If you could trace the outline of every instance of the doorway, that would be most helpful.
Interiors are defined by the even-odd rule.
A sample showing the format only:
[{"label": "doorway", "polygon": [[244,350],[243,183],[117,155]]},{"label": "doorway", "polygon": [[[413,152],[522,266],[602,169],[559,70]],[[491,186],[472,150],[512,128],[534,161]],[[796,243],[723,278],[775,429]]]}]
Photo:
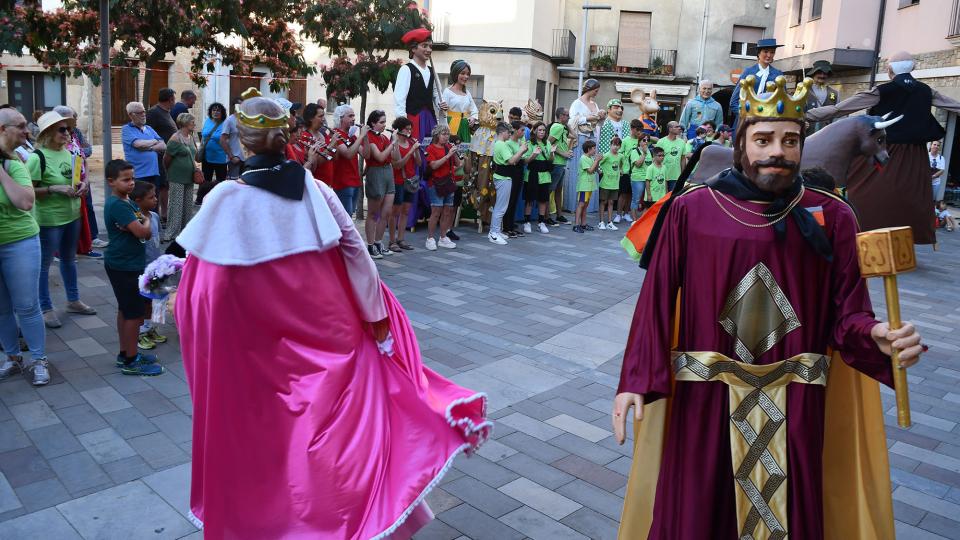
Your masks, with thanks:
[{"label": "doorway", "polygon": [[7,75],[8,93],[8,100],[10,104],[21,112],[28,119],[32,118],[35,111],[48,111],[58,105],[66,105],[65,92],[65,78],[61,75],[54,75],[44,72],[8,71]]}]

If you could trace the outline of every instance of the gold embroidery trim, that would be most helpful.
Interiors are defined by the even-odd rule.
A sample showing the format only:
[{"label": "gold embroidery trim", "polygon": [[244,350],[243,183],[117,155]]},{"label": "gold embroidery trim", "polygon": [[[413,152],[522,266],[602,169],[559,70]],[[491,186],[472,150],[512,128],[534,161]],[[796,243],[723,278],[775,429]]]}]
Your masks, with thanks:
[{"label": "gold embroidery trim", "polygon": [[728,385],[729,393],[731,453],[736,490],[737,519],[740,526],[739,537],[743,540],[781,540],[788,538],[787,507],[787,488],[788,478],[786,432],[786,386],[791,383],[826,385],[830,359],[825,355],[805,353],[772,364],[758,365],[741,363],[716,352],[675,352],[672,356],[676,380],[690,382],[719,381]]},{"label": "gold embroidery trim", "polygon": [[[802,325],[795,311],[768,267],[761,262],[751,268],[730,293],[720,314],[718,323],[734,338],[734,351],[743,361],[751,364],[760,356],[769,350],[787,334]],[[739,302],[743,301],[753,287],[759,283],[764,287],[776,309],[784,320],[771,329],[758,343],[746,344],[738,331],[747,321],[751,327],[759,324],[763,328],[763,321],[749,320],[751,321],[735,320],[732,313]]]}]

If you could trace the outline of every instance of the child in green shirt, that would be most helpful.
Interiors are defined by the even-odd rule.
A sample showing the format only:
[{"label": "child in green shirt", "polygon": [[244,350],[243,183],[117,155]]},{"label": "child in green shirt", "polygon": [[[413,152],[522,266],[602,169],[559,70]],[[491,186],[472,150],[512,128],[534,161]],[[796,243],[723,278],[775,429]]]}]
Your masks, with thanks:
[{"label": "child in green shirt", "polygon": [[646,168],[646,200],[650,202],[655,202],[666,196],[667,187],[666,168],[664,165],[664,159],[665,153],[663,149],[655,146],[651,150],[653,158],[653,163]]},{"label": "child in green shirt", "polygon": [[649,136],[642,133],[638,147],[633,149],[628,157],[624,157],[631,163],[630,178],[631,184],[630,214],[634,221],[641,215],[643,202],[646,191],[646,170],[652,162],[652,157],[649,147]]},{"label": "child in green shirt", "polygon": [[632,222],[634,217],[630,211],[630,206],[633,187],[632,184],[632,168],[631,156],[634,150],[638,147],[641,136],[643,136],[642,131],[643,123],[638,119],[633,119],[630,123],[630,135],[624,139],[619,153],[624,157],[621,166],[621,171],[619,189],[619,195],[615,211],[614,223],[618,223],[622,220],[628,222]]},{"label": "child in green shirt", "polygon": [[586,213],[592,194],[597,188],[596,174],[601,158],[597,151],[595,142],[587,139],[582,146],[582,154],[578,166],[577,203],[573,232],[582,233],[587,230],[594,230],[586,222]]},{"label": "child in green shirt", "polygon": [[[619,153],[622,142],[617,136],[610,141],[610,151],[602,156],[599,164],[601,172],[600,190],[600,214],[601,220],[598,226],[599,230],[618,230],[613,221],[613,208],[617,200],[620,181],[620,174],[622,157]],[[603,221],[604,210],[606,208],[607,222]]]}]

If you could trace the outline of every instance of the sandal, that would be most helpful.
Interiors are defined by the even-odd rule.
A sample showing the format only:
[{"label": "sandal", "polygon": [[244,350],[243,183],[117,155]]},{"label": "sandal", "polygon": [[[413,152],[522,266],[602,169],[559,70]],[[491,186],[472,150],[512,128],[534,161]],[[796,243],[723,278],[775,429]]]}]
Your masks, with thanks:
[{"label": "sandal", "polygon": [[409,244],[402,240],[398,242],[397,243],[397,244],[401,249],[406,250],[414,250],[415,248]]}]

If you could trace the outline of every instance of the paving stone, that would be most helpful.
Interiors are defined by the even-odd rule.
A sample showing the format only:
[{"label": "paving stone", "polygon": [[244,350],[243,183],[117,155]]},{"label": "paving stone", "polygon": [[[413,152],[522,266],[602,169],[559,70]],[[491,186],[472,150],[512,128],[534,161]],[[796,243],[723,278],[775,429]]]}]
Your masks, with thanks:
[{"label": "paving stone", "polygon": [[186,442],[192,440],[192,423],[189,417],[179,411],[172,412],[154,417],[149,420],[154,424],[175,443]]},{"label": "paving stone", "polygon": [[894,500],[893,505],[894,516],[895,520],[912,525],[918,525],[923,518],[927,514],[925,511],[903,502]]},{"label": "paving stone", "polygon": [[86,402],[81,395],[69,384],[55,384],[36,388],[38,393],[45,403],[55,410],[84,403]]},{"label": "paving stone", "polygon": [[434,519],[428,524],[413,536],[413,540],[453,540],[461,537],[461,533],[440,520]]},{"label": "paving stone", "polygon": [[[177,539],[196,530],[188,521],[178,514],[158,496],[141,482],[136,481],[118,486],[59,505],[57,509],[80,534],[88,538],[143,538],[147,536],[158,539]],[[149,509],[149,513],[142,510]]]},{"label": "paving stone", "polygon": [[496,488],[516,479],[519,475],[478,455],[475,455],[468,458],[460,456],[454,461],[454,467],[467,475],[477,479],[489,486]]},{"label": "paving stone", "polygon": [[549,489],[526,478],[520,478],[499,488],[500,491],[536,510],[547,515],[556,520],[560,520],[581,507],[580,504],[554,492]]},{"label": "paving stone", "polygon": [[153,433],[129,439],[127,441],[143,458],[153,469],[161,469],[188,461],[189,457],[172,441],[164,434],[160,432]]},{"label": "paving stone", "polygon": [[439,519],[464,534],[472,540],[522,540],[526,537],[516,530],[473,507],[468,504],[462,504],[437,516]]},{"label": "paving stone", "polygon": [[61,422],[60,420],[47,403],[41,400],[9,406],[11,413],[16,419],[24,430],[27,431],[57,424]]},{"label": "paving stone", "polygon": [[567,473],[559,470],[551,465],[538,461],[523,453],[519,453],[499,461],[501,465],[521,476],[529,479],[551,489],[555,489],[574,480],[574,477]]},{"label": "paving stone", "polygon": [[611,435],[610,432],[599,428],[595,426],[566,414],[562,414],[545,421],[546,423],[594,443],[598,442]]},{"label": "paving stone", "polygon": [[[493,488],[487,486],[472,477],[463,477],[444,486],[444,489],[452,495],[493,517],[497,518],[522,506],[521,503]],[[501,491],[512,483],[500,487]]]},{"label": "paving stone", "polygon": [[61,540],[84,540],[56,509],[49,508],[38,512],[25,515],[9,521],[0,522],[0,538],[21,539],[36,539],[43,538]]},{"label": "paving stone", "polygon": [[895,535],[898,540],[945,540],[945,538],[941,536],[901,522],[895,522]]},{"label": "paving stone", "polygon": [[110,484],[110,480],[100,467],[86,451],[82,451],[50,460],[50,466],[55,472],[67,490],[73,494],[86,490],[103,487]]},{"label": "paving stone", "polygon": [[92,338],[88,337],[81,337],[83,338],[65,340],[65,343],[79,356],[84,358],[109,353],[102,345]]},{"label": "paving stone", "polygon": [[[598,446],[591,442],[570,433],[566,433],[547,442],[548,443],[599,465],[607,465],[616,459],[625,457],[618,453]],[[557,460],[548,460],[551,462]]]},{"label": "paving stone", "polygon": [[157,472],[143,478],[143,482],[148,486],[176,511],[189,521],[189,507],[190,491],[191,467],[188,463]]},{"label": "paving stone", "polygon": [[26,433],[44,458],[49,459],[73,453],[84,449],[77,439],[64,424],[59,423],[30,431]]},{"label": "paving stone", "polygon": [[[498,441],[539,461],[545,463],[550,463],[568,455],[569,452],[518,431],[502,437]],[[556,438],[551,440],[555,442]]]},{"label": "paving stone", "polygon": [[543,421],[556,415],[557,411],[537,402],[530,400],[525,400],[513,404],[510,406],[510,410],[524,414],[532,418]]},{"label": "paving stone", "polygon": [[505,445],[494,439],[488,439],[479,450],[477,454],[493,462],[497,462],[518,452],[517,450]]},{"label": "paving stone", "polygon": [[165,397],[170,398],[186,395],[190,392],[185,381],[171,373],[166,373],[160,376],[144,378],[146,382]]},{"label": "paving stone", "polygon": [[43,480],[52,478],[56,476],[47,461],[42,456],[35,447],[31,446],[26,448],[11,451],[0,454],[0,470],[5,476],[10,485],[15,488]]},{"label": "paving stone", "polygon": [[83,404],[75,406],[64,408],[57,411],[57,415],[68,428],[76,435],[103,428],[108,425],[101,416],[88,404]]},{"label": "paving stone", "polygon": [[507,425],[541,440],[546,441],[562,434],[562,430],[520,413],[515,413],[499,419],[499,422]]},{"label": "paving stone", "polygon": [[63,373],[63,377],[68,380],[72,387],[79,392],[107,386],[106,382],[103,379],[96,371],[89,367],[85,367],[68,371]]},{"label": "paving stone", "polygon": [[588,508],[582,508],[562,519],[561,522],[591,539],[613,539],[617,537],[619,526],[618,522],[596,512]]},{"label": "paving stone", "polygon": [[31,441],[16,420],[10,419],[0,423],[0,453],[27,447],[31,446]]},{"label": "paving stone", "polygon": [[130,457],[106,463],[102,466],[104,470],[115,484],[119,484],[142,478],[153,473],[154,469],[139,455],[135,455]]},{"label": "paving stone", "polygon": [[131,407],[133,406],[118,392],[114,388],[107,386],[79,392],[99,414],[103,414]]},{"label": "paving stone", "polygon": [[144,435],[158,431],[158,428],[146,417],[134,408],[127,408],[102,415],[103,417],[123,438],[128,439]]},{"label": "paving stone", "polygon": [[571,455],[554,462],[553,466],[601,488],[611,491],[618,489],[626,485],[627,478],[622,475],[588,461],[578,456]]},{"label": "paving stone", "polygon": [[504,516],[501,521],[522,532],[534,540],[586,540],[587,537],[562,524],[555,521],[541,513],[530,508],[524,507]]},{"label": "paving stone", "polygon": [[106,428],[99,430],[90,432],[77,436],[78,440],[94,459],[98,463],[103,464],[122,459],[131,457],[136,455],[136,451],[112,428]]},{"label": "paving stone", "polygon": [[615,494],[578,479],[556,489],[558,493],[614,520],[619,521],[623,505],[623,495]]},{"label": "paving stone", "polygon": [[960,505],[945,501],[906,487],[901,486],[895,489],[893,493],[893,498],[895,499],[944,517],[949,518],[960,516]]},{"label": "paving stone", "polygon": [[23,505],[15,492],[13,488],[7,480],[4,474],[0,473],[0,513],[16,510],[23,507]]},{"label": "paving stone", "polygon": [[[444,488],[436,487],[427,494],[426,501],[435,515],[446,511],[460,504],[461,500],[447,492]],[[463,478],[466,476],[462,475],[458,478]],[[450,481],[457,481],[455,478]],[[450,471],[454,473],[459,471]]]},{"label": "paving stone", "polygon": [[18,487],[15,490],[19,499],[22,503],[27,512],[33,512],[56,505],[71,499],[70,495],[60,481],[56,479],[48,479]]},{"label": "paving stone", "polygon": [[143,381],[143,377],[137,377],[125,375],[121,373],[110,373],[103,375],[103,378],[110,386],[123,396],[152,389],[148,384]]}]

